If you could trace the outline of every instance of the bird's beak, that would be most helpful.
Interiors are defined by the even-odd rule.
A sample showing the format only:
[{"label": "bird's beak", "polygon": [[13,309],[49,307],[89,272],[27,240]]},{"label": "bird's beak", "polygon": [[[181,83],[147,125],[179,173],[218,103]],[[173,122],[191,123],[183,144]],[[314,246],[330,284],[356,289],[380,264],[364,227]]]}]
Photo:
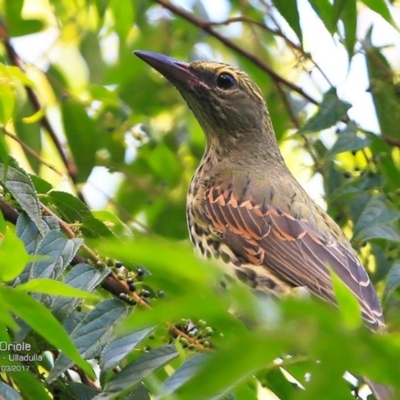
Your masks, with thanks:
[{"label": "bird's beak", "polygon": [[189,64],[164,55],[152,52],[144,51],[134,51],[134,54],[140,58],[151,66],[159,72],[167,79],[174,84],[185,84],[197,82],[200,80],[190,71]]}]

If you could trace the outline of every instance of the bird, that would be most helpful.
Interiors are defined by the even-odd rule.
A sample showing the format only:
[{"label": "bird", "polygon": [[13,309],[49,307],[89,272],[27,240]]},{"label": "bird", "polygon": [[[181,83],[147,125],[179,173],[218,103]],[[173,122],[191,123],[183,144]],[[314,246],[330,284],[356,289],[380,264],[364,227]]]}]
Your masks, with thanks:
[{"label": "bird", "polygon": [[[203,257],[221,260],[235,271],[237,276],[255,289],[281,296],[296,288],[301,288],[337,307],[331,276],[330,268],[357,298],[365,324],[373,331],[385,332],[385,323],[380,302],[371,280],[344,233],[332,218],[314,202],[289,170],[280,151],[263,93],[244,71],[225,63],[210,61],[201,61],[184,62],[162,54],[138,50],[133,53],[155,69],[177,88],[199,123],[206,137],[206,146],[203,156],[190,184],[187,195],[186,215],[190,239],[197,253]],[[387,400],[392,398],[391,388],[368,381],[369,386],[379,400]]]}]

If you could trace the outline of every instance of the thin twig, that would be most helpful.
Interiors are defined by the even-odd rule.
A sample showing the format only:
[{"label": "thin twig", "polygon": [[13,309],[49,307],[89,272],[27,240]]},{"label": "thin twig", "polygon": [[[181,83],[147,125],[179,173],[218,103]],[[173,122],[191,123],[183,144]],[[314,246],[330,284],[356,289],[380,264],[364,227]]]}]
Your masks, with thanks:
[{"label": "thin twig", "polygon": [[10,132],[8,132],[3,126],[2,129],[4,133],[4,134],[21,145],[27,153],[28,153],[43,165],[47,167],[60,176],[64,175],[59,171],[52,165],[46,161],[39,155],[27,145],[18,137]]}]

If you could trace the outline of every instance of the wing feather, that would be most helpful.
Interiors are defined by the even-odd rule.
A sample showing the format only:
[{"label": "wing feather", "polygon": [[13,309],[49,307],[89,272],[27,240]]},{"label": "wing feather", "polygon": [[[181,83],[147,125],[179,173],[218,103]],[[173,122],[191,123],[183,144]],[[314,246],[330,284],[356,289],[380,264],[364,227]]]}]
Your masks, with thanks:
[{"label": "wing feather", "polygon": [[355,295],[359,301],[364,319],[374,330],[384,326],[381,307],[375,291],[364,268],[350,247],[338,242],[332,235],[321,233],[309,222],[284,213],[275,206],[267,204],[255,204],[251,199],[242,202],[233,195],[232,191],[221,191],[217,186],[208,190],[205,205],[206,216],[214,231],[239,258],[249,263],[266,268],[280,279],[292,286],[298,286],[305,287],[318,296],[335,305],[336,305],[328,264]]}]

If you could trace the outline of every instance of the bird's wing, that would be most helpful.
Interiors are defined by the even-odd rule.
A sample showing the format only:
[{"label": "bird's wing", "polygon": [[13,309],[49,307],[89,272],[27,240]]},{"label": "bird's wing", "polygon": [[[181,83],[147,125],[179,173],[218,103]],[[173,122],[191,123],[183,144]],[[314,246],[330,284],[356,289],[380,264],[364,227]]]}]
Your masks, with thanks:
[{"label": "bird's wing", "polygon": [[311,292],[331,303],[336,305],[328,264],[359,300],[364,320],[375,330],[384,326],[381,307],[374,288],[364,268],[353,251],[333,238],[323,234],[307,221],[295,218],[291,215],[282,212],[274,206],[267,204],[257,204],[251,200],[239,201],[229,189],[224,191],[217,187],[213,187],[207,191],[205,205],[206,216],[209,223],[227,245],[235,254],[249,263],[267,268],[280,279],[294,286],[305,287]]}]

